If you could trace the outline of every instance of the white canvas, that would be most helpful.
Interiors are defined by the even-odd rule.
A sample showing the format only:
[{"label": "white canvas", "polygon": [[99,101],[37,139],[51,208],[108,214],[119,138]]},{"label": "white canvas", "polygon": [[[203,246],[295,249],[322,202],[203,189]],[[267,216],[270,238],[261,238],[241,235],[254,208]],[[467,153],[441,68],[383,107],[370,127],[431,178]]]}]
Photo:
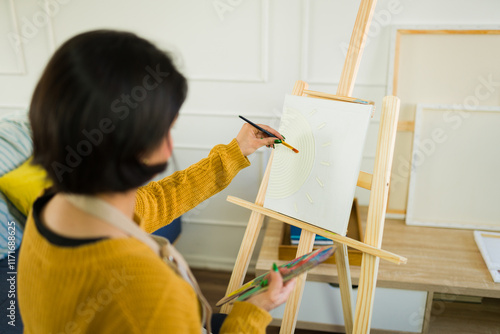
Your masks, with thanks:
[{"label": "white canvas", "polygon": [[491,274],[494,281],[498,283],[500,282],[500,233],[496,233],[481,231],[474,231],[474,237],[477,245],[488,268]]},{"label": "white canvas", "polygon": [[473,108],[448,105],[433,105],[419,104],[416,113],[413,151],[406,223],[412,225],[491,230],[500,231],[500,179],[497,174],[500,169],[500,156],[498,152],[500,140],[500,108],[484,106]]},{"label": "white canvas", "polygon": [[360,168],[365,140],[373,106],[361,104],[287,95],[285,99],[279,132],[286,137],[286,142],[298,149],[298,155],[283,145],[276,145],[264,207],[345,236]]},{"label": "white canvas", "polygon": [[[500,26],[496,25],[458,26],[460,25],[411,25],[393,26],[391,41],[391,51],[386,95],[394,95],[399,97],[401,101],[399,119],[405,121],[414,121],[415,109],[418,103],[432,103],[436,104],[451,103],[461,104],[468,108],[474,105],[498,105],[500,100],[500,89],[485,84],[490,78],[496,82],[500,75],[500,34],[484,34],[481,30],[499,30]],[[410,172],[407,165],[412,156],[413,134],[409,131],[398,131],[395,146],[392,170],[392,181],[390,186],[388,210],[394,213],[407,211]],[[443,32],[439,34],[429,34],[427,30],[437,30]],[[432,3],[437,5],[437,0]]]}]

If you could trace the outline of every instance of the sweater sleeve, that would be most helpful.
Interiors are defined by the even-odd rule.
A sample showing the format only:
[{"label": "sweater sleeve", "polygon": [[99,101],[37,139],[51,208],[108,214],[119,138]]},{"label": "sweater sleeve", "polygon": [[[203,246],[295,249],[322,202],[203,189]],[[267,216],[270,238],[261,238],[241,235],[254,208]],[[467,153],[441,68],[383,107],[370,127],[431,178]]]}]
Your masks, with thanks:
[{"label": "sweater sleeve", "polygon": [[225,320],[221,328],[220,333],[225,334],[241,333],[250,334],[266,334],[266,327],[268,326],[272,319],[271,315],[264,310],[248,302],[235,302],[232,310]]},{"label": "sweater sleeve", "polygon": [[227,145],[218,145],[214,147],[206,158],[184,170],[175,173],[159,181],[151,182],[137,191],[135,212],[141,219],[141,228],[150,233],[166,225],[179,216],[195,207],[200,203],[227,187],[240,170],[250,165],[249,161],[242,153],[236,140],[235,138]]}]

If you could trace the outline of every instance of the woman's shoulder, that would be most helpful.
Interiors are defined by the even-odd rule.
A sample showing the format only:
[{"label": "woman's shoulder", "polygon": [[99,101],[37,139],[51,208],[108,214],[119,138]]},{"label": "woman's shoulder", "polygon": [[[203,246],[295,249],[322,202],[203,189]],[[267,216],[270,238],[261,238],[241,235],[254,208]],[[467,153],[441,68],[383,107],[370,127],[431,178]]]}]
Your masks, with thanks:
[{"label": "woman's shoulder", "polygon": [[147,246],[135,239],[116,239],[106,241],[114,244],[115,251],[113,256],[108,256],[97,263],[95,270],[107,287],[119,291],[117,295],[127,308],[132,308],[137,312],[137,306],[146,309],[157,307],[161,304],[181,303],[196,304],[196,294],[189,284]]},{"label": "woman's shoulder", "polygon": [[168,274],[176,274],[164,261],[145,244],[131,236],[126,238],[119,238],[102,240],[95,244],[96,248],[96,254],[102,252],[102,258],[96,259],[103,265],[110,267],[117,267],[119,268],[126,267],[130,270],[147,273],[163,275]]},{"label": "woman's shoulder", "polygon": [[183,286],[185,282],[175,271],[147,246],[138,240],[133,238],[119,239],[104,241],[102,242],[107,242],[114,243],[116,251],[101,262],[99,266],[110,275],[117,272],[122,273],[131,283],[140,285],[145,284],[149,287],[156,287],[164,289],[169,286],[176,287]]},{"label": "woman's shoulder", "polygon": [[115,290],[114,295],[118,305],[128,314],[133,314],[133,321],[137,323],[138,328],[153,328],[164,322],[167,314],[169,315],[169,326],[186,326],[182,323],[199,323],[198,303],[196,294],[189,284],[158,256],[147,247],[140,245],[140,253],[125,252],[113,261],[101,264],[107,276],[106,280],[107,288]]}]

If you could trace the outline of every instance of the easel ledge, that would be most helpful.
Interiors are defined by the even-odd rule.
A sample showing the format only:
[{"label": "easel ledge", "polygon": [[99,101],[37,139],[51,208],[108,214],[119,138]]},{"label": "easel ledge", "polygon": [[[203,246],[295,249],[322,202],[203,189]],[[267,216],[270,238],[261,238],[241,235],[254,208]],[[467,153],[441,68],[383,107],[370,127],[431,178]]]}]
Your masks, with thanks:
[{"label": "easel ledge", "polygon": [[320,92],[304,89],[303,93],[307,96],[310,97],[315,97],[334,100],[346,102],[356,103],[363,104],[371,105],[375,106],[375,102],[358,98],[350,97],[346,96],[342,96],[331,94]]},{"label": "easel ledge", "polygon": [[315,226],[290,217],[264,207],[241,199],[233,196],[228,196],[227,201],[232,203],[259,213],[297,227],[308,230],[314,233],[325,237],[337,242],[359,250],[366,253],[376,256],[388,261],[399,265],[407,263],[407,258],[398,255],[372,246],[351,238],[330,232]]}]

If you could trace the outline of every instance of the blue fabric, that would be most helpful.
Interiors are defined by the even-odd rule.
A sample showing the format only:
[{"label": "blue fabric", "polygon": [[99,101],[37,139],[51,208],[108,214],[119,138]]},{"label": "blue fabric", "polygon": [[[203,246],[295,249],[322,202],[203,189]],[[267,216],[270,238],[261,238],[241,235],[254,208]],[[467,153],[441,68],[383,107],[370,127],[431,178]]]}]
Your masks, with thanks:
[{"label": "blue fabric", "polygon": [[178,217],[173,221],[169,224],[159,229],[152,233],[152,234],[164,237],[167,238],[172,244],[177,238],[181,232],[181,217]]},{"label": "blue fabric", "polygon": [[18,167],[32,155],[33,143],[32,145],[31,132],[28,117],[26,112],[19,112],[0,115],[0,176],[1,176]]},{"label": "blue fabric", "polygon": [[211,321],[211,325],[212,333],[214,334],[218,334],[227,316],[227,314],[220,313],[216,313],[212,315]]}]

